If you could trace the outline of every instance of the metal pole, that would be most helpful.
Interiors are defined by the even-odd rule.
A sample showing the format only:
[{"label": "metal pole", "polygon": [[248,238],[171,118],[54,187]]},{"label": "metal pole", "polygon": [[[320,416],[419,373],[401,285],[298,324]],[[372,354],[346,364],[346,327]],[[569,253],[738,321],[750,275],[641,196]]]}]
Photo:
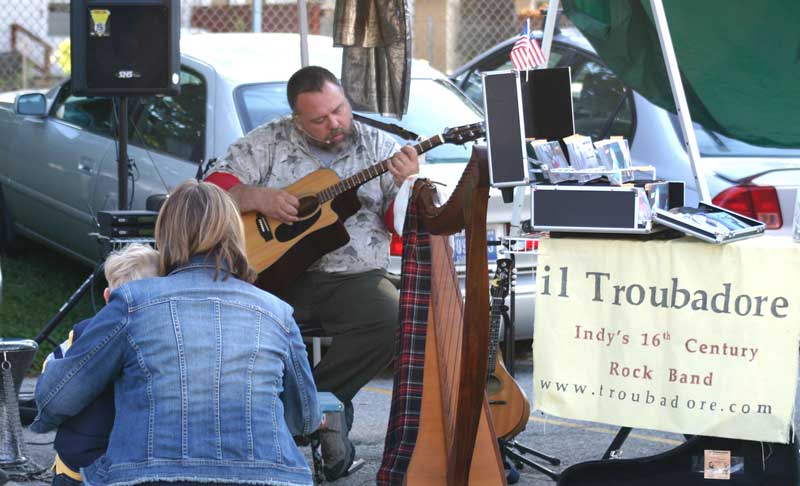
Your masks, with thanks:
[{"label": "metal pole", "polygon": [[103,274],[104,268],[104,263],[100,262],[96,267],[93,273],[89,275],[74,293],[69,297],[67,301],[63,303],[56,314],[50,320],[35,338],[35,340],[39,345],[46,341],[54,345],[59,344],[48,337],[57,328],[67,313],[75,306],[91,287],[93,281]]},{"label": "metal pole", "polygon": [[694,176],[700,201],[710,201],[709,191],[705,175],[701,167],[701,161],[694,128],[691,118],[675,54],[663,5],[661,0],[650,0],[668,75],[674,99],[686,149]]},{"label": "metal pole", "polygon": [[308,66],[309,62],[308,46],[307,39],[309,33],[308,30],[308,20],[306,4],[306,0],[298,0],[297,3],[298,23],[300,38],[300,46],[301,64],[303,67]]},{"label": "metal pole", "polygon": [[545,60],[548,61],[545,66],[549,65],[549,58],[555,27],[560,0],[552,0],[549,2],[542,40],[542,50]]},{"label": "metal pole", "polygon": [[123,210],[128,210],[128,196],[127,192],[128,180],[128,133],[127,96],[122,96],[118,98],[119,104],[119,139],[118,168],[118,209]]},{"label": "metal pole", "polygon": [[263,15],[263,0],[253,0],[253,9],[252,31],[255,33],[259,33],[262,31],[261,27]]}]

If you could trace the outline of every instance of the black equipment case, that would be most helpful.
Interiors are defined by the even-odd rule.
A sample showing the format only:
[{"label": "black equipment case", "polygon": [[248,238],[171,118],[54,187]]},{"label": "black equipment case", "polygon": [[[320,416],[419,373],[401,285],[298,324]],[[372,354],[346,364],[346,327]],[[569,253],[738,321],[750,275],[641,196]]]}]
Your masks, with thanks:
[{"label": "black equipment case", "polygon": [[634,185],[617,186],[607,185],[531,185],[531,222],[535,231],[584,233],[648,234],[658,229],[652,224],[651,211],[656,208],[667,210],[684,204],[684,186],[682,182],[647,181]]},{"label": "black equipment case", "polygon": [[[657,455],[637,458],[588,461],[571,466],[563,471],[558,482],[558,486],[727,486],[794,486],[800,484],[800,473],[798,469],[798,452],[795,439],[791,444],[780,444],[701,436],[695,436],[673,449]],[[730,462],[729,479],[704,479],[705,450],[730,451]]]}]

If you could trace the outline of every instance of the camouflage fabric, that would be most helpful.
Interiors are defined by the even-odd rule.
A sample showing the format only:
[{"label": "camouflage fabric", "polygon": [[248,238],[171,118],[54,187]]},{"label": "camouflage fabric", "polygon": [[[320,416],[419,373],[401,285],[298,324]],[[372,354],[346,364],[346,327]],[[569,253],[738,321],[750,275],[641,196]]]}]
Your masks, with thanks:
[{"label": "camouflage fabric", "polygon": [[[284,117],[257,128],[231,145],[226,156],[218,161],[212,171],[230,173],[246,184],[276,188],[282,188],[321,168],[322,164],[313,154],[304,137],[296,128],[290,117]],[[386,172],[362,185],[358,190],[358,195],[363,207],[344,223],[351,241],[343,247],[324,256],[308,269],[333,273],[357,273],[372,269],[384,269],[388,266],[390,234],[383,221],[383,216],[398,190],[390,173]],[[329,167],[344,179],[367,167],[392,156],[400,147],[389,135],[354,120],[353,136],[351,141],[335,158]]]}]

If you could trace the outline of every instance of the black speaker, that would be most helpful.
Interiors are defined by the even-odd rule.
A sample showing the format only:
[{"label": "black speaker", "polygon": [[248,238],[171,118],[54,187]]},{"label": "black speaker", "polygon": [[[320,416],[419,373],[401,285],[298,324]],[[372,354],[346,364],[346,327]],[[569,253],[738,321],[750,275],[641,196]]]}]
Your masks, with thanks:
[{"label": "black speaker", "polygon": [[180,7],[179,0],[71,0],[71,46],[72,88],[74,93],[80,95],[128,96],[159,94],[178,94],[180,86],[180,56],[179,51]]}]

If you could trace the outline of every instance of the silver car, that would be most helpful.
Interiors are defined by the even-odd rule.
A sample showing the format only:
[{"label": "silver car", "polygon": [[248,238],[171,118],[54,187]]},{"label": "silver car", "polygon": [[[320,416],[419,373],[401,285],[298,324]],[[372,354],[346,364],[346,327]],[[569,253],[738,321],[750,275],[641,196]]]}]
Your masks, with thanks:
[{"label": "silver car", "polygon": [[[230,143],[262,123],[289,113],[284,86],[290,75],[299,68],[299,37],[295,34],[196,34],[181,37],[181,93],[178,97],[156,96],[129,99],[129,157],[131,161],[128,191],[131,208],[144,208],[148,195],[165,193],[180,181],[196,176],[203,161],[224,155]],[[66,80],[42,95],[11,93],[0,95],[0,183],[3,224],[9,240],[17,233],[44,243],[91,265],[98,259],[98,244],[88,233],[97,231],[96,211],[117,208],[117,153],[115,109],[111,98],[74,96]],[[402,121],[384,118],[424,137],[439,134],[446,128],[482,121],[482,111],[425,61],[413,61],[410,106]],[[426,153],[422,174],[454,188],[472,151],[469,144],[464,146],[444,145]],[[309,36],[310,63],[324,66],[335,73],[341,72],[341,50],[333,47],[330,37]],[[511,209],[501,201],[500,192],[493,192],[488,217],[489,237],[498,237],[505,233]],[[530,337],[533,314],[532,269],[527,267],[528,280],[526,302],[516,307],[526,309],[518,320],[528,324],[520,327],[519,338]],[[463,273],[463,235],[455,236],[456,262]],[[399,241],[394,241],[391,270],[399,271]],[[496,257],[496,247],[489,248],[489,254]]]},{"label": "silver car", "polygon": [[[562,30],[554,36],[549,63],[550,67],[570,66],[572,71],[572,91],[576,132],[598,140],[614,135],[624,136],[631,144],[631,155],[637,165],[653,165],[660,179],[686,182],[686,202],[695,206],[699,198],[677,117],[652,103],[622,83],[596,54],[589,42],[574,27]],[[695,130],[702,159],[701,166],[705,173],[713,203],[763,221],[772,234],[788,235],[791,231],[796,190],[800,185],[800,149],[782,149],[754,146],[705,129],[696,123]],[[517,37],[502,42],[456,70],[449,78],[473,100],[482,102],[481,72],[511,69],[509,53]]]}]

